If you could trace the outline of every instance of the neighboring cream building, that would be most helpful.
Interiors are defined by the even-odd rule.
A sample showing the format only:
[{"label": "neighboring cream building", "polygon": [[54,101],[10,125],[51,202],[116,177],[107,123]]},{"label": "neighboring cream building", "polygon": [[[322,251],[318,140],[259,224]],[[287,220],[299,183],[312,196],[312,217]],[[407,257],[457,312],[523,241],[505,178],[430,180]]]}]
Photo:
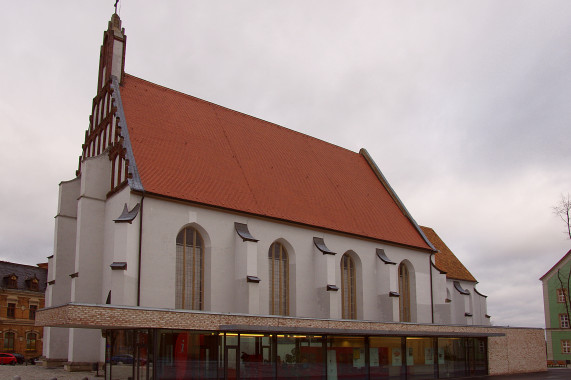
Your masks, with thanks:
[{"label": "neighboring cream building", "polygon": [[[475,289],[476,281],[432,229],[418,226],[365,149],[357,153],[276,125],[146,81],[124,73],[126,35],[115,13],[104,36],[96,95],[76,178],[61,183],[55,230],[54,256],[50,258],[45,310],[38,313],[38,323],[45,326],[44,350],[47,365],[64,362],[69,370],[83,368],[93,362],[106,362],[107,378],[121,378],[123,372],[134,378],[265,378],[329,376],[333,377],[443,377],[542,370],[545,366],[534,344],[541,340],[541,330],[513,330],[491,328],[485,298]],[[517,368],[504,359],[509,342],[520,342],[510,350],[511,361],[521,361]],[[534,359],[518,356],[522,341]]]}]

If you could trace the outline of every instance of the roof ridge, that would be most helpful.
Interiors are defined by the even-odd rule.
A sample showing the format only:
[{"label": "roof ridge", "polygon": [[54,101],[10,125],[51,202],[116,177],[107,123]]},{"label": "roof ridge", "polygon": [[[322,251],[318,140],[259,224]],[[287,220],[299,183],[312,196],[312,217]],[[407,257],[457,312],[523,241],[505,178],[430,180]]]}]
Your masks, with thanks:
[{"label": "roof ridge", "polygon": [[131,74],[125,73],[125,79],[130,77],[145,82],[150,85],[181,95],[185,97],[191,98],[209,105],[221,108],[243,116],[251,118],[271,125],[280,128],[287,130],[313,140],[319,141],[339,149],[350,152],[356,155],[360,155],[360,153],[341,146],[318,138],[310,135],[306,133],[300,132],[295,130],[273,122],[242,112],[236,110],[213,102],[208,100],[191,95],[178,90],[173,89],[162,85],[157,84],[148,80],[141,78]]},{"label": "roof ridge", "polygon": [[0,264],[10,264],[20,266],[24,266],[29,267],[35,269],[45,269],[36,265],[24,264],[12,262],[1,260],[0,259]]}]

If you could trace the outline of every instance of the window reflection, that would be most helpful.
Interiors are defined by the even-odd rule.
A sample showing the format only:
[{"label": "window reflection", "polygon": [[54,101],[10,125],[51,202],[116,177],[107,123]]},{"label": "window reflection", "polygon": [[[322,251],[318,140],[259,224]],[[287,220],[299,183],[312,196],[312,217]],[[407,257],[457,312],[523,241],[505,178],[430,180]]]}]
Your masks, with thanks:
[{"label": "window reflection", "polygon": [[404,375],[403,358],[402,338],[398,337],[371,337],[369,341],[369,358],[371,378],[378,379],[399,379]]},{"label": "window reflection", "polygon": [[322,379],[325,373],[324,359],[323,340],[322,336],[288,335],[277,335],[277,374],[279,379]]}]

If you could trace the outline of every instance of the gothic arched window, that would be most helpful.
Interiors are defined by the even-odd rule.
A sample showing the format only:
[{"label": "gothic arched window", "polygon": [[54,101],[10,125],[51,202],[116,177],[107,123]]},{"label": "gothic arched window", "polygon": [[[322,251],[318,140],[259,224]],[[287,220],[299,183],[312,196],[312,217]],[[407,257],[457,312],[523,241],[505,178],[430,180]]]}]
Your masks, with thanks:
[{"label": "gothic arched window", "polygon": [[411,322],[410,303],[410,277],[408,267],[404,262],[399,265],[399,295],[400,293],[399,302],[399,316],[401,322]]},{"label": "gothic arched window", "polygon": [[345,253],[341,259],[341,285],[342,307],[342,319],[357,319],[356,296],[356,273],[354,261],[349,254]]},{"label": "gothic arched window", "polygon": [[289,262],[287,252],[283,244],[275,242],[271,246],[268,253],[269,265],[270,292],[269,303],[270,315],[289,315]]},{"label": "gothic arched window", "polygon": [[204,305],[204,247],[203,240],[199,232],[194,227],[187,227],[178,233],[176,240],[176,289],[175,293],[176,301],[175,307],[180,309],[197,310],[202,310]]}]

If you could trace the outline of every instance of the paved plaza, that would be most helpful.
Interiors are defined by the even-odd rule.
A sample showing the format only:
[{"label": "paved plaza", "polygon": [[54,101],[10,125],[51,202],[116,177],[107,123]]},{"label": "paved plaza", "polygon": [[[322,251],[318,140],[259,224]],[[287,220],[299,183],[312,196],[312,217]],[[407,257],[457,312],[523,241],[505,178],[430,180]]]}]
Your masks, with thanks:
[{"label": "paved plaza", "polygon": [[[14,366],[8,365],[0,366],[0,380],[13,380],[15,376],[20,376],[20,380],[50,380],[54,379],[61,380],[81,380],[85,379],[92,380],[99,380],[103,379],[103,374],[100,370],[99,378],[95,372],[75,372],[71,373],[66,371],[61,368],[51,369],[47,369],[40,366],[32,366],[18,365]],[[497,380],[567,380],[571,379],[571,369],[550,369],[546,372],[515,375],[489,376],[479,377],[473,378],[480,380],[486,379]]]},{"label": "paved plaza", "polygon": [[35,365],[2,365],[0,368],[0,380],[13,380],[15,376],[20,376],[20,380],[50,380],[54,379],[61,380],[81,380],[86,379],[93,380],[97,379],[100,380],[104,379],[102,370],[98,378],[95,371],[79,372],[69,372],[64,370],[63,368],[47,369],[39,365],[33,366]]}]

